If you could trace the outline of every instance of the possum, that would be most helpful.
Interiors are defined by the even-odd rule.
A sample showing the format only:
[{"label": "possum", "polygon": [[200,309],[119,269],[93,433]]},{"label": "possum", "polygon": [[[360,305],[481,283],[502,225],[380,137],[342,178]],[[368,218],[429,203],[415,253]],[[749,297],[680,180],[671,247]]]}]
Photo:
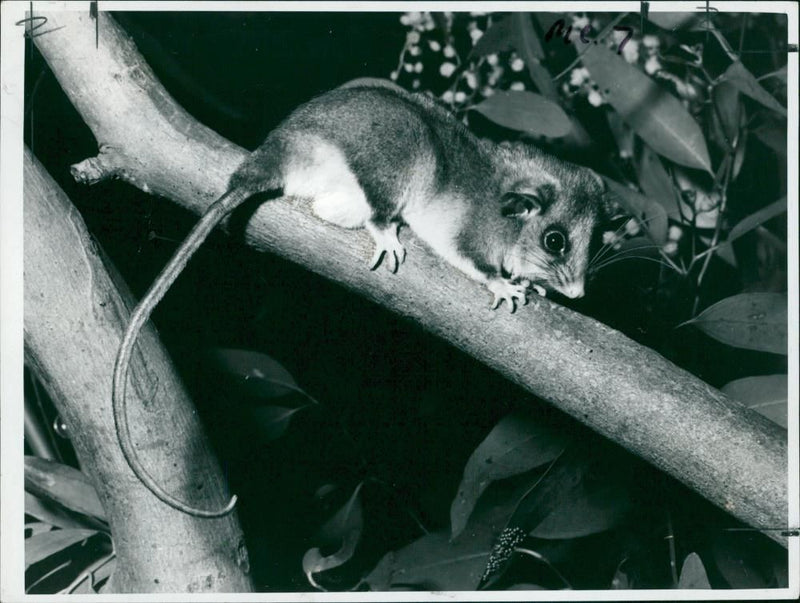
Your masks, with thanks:
[{"label": "possum", "polygon": [[237,207],[258,193],[308,198],[317,217],[344,228],[365,228],[375,243],[369,266],[375,270],[381,263],[395,273],[407,256],[397,232],[404,225],[444,260],[491,291],[493,310],[505,302],[511,312],[526,301],[530,289],[542,295],[551,290],[570,298],[583,297],[590,243],[603,206],[604,186],[601,178],[589,169],[558,160],[525,143],[495,143],[477,138],[456,118],[429,98],[394,87],[357,85],[338,88],[313,99],[296,109],[247,157],[231,177],[227,191],[210,206],[132,313],[114,367],[113,404],[116,429],[124,456],[136,476],[164,503],[198,517],[217,517],[229,512],[235,503],[235,496],[224,509],[208,510],[191,507],[164,490],[149,474],[134,450],[125,410],[125,393],[129,362],[138,334],[161,299],[210,232]]}]

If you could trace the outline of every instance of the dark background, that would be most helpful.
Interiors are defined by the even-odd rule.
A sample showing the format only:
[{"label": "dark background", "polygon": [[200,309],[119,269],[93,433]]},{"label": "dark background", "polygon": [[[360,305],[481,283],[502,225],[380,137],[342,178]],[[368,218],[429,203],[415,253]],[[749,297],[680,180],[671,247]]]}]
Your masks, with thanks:
[{"label": "dark background", "polygon": [[[240,495],[240,512],[258,588],[273,590],[308,589],[299,563],[316,530],[363,478],[374,480],[364,490],[367,523],[353,573],[372,567],[382,554],[419,536],[418,521],[431,530],[447,526],[449,507],[468,456],[496,422],[514,407],[534,407],[545,421],[553,421],[590,439],[586,430],[420,328],[314,274],[271,255],[254,253],[239,242],[216,232],[206,244],[153,316],[161,335],[203,411],[234,491]],[[397,13],[124,13],[115,15],[170,93],[197,119],[250,150],[293,108],[311,97],[359,76],[388,77],[406,38]],[[89,188],[72,182],[68,166],[96,154],[96,142],[37,52],[31,47],[26,62],[26,142],[77,206],[92,233],[138,296],[143,294],[198,217],[121,182],[105,182]],[[779,372],[783,359],[729,348],[688,330],[675,331],[674,326],[687,318],[675,315],[676,299],[694,294],[676,284],[667,300],[653,292],[659,268],[631,263],[609,270],[590,285],[587,298],[568,304],[652,346],[717,387],[745,374]],[[298,413],[285,437],[265,443],[248,414],[249,405],[214,387],[218,382],[203,355],[215,347],[257,350],[281,362],[305,390],[324,404],[325,410]],[[686,513],[676,515],[696,537],[733,521],[675,482],[647,468],[641,468],[642,499],[667,497]],[[718,298],[740,291],[741,283],[722,265],[709,272],[710,290]],[[598,565],[607,540],[588,540],[582,554],[564,563]],[[337,485],[339,496],[322,503],[313,494],[324,484]],[[760,538],[747,535],[749,546],[772,548]],[[584,570],[588,586],[593,584],[592,570]],[[653,569],[655,581],[669,579]],[[656,525],[644,516],[641,525]]]}]

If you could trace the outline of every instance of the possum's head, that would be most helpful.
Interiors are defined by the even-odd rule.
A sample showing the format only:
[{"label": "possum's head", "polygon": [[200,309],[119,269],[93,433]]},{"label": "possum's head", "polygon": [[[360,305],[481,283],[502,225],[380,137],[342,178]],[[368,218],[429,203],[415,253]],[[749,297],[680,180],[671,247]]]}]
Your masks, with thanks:
[{"label": "possum's head", "polygon": [[[583,297],[591,243],[603,209],[605,188],[601,179],[591,170],[559,161],[536,152],[518,152],[513,169],[508,171],[503,194],[500,200],[502,216],[514,222],[517,237],[506,253],[502,266],[514,278],[528,280],[534,285],[558,292],[569,298]],[[527,168],[527,174],[520,173],[521,166]]]}]

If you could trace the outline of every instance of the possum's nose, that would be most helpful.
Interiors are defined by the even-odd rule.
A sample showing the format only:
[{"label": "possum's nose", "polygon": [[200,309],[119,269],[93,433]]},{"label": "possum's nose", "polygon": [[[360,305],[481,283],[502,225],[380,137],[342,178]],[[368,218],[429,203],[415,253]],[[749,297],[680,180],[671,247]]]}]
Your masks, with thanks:
[{"label": "possum's nose", "polygon": [[580,298],[584,296],[584,283],[581,281],[574,281],[562,287],[561,292],[567,297],[573,299]]}]

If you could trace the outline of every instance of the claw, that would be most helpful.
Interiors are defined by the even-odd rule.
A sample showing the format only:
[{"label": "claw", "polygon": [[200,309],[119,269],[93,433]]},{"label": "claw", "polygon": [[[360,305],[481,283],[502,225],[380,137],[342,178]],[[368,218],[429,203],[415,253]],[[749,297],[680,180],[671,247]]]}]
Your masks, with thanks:
[{"label": "claw", "polygon": [[375,243],[375,251],[370,262],[370,268],[374,271],[385,257],[387,269],[393,273],[396,273],[400,265],[405,261],[406,251],[399,239],[397,233],[398,226],[394,223],[388,228],[382,230],[368,223],[367,228]]},{"label": "claw", "polygon": [[494,295],[491,309],[495,310],[499,307],[502,301],[505,301],[508,306],[511,313],[515,313],[517,300],[523,304],[527,304],[526,287],[519,283],[514,283],[505,279],[497,279],[489,282],[487,286]]},{"label": "claw", "polygon": [[381,262],[383,256],[386,250],[381,248],[376,248],[376,249],[370,262],[370,270],[376,270],[379,266]]}]

